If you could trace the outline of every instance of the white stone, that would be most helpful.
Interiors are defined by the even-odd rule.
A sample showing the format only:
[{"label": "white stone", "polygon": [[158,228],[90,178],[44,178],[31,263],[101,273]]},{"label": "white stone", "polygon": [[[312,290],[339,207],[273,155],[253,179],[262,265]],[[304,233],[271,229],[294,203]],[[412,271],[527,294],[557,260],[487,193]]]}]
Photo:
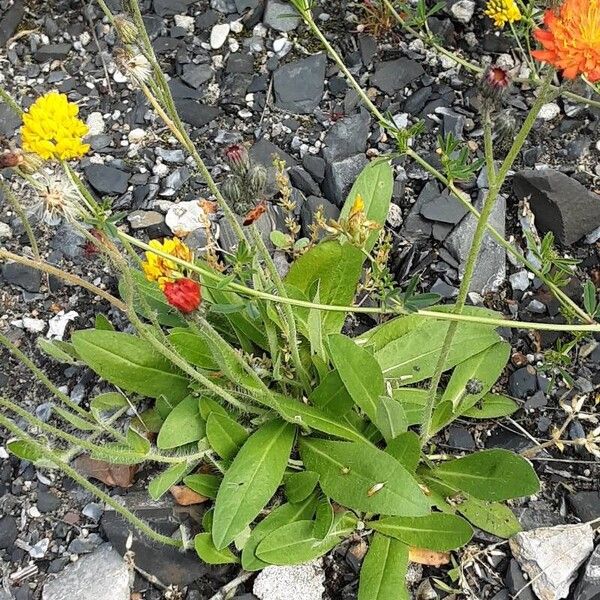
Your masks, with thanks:
[{"label": "white stone", "polygon": [[75,311],[70,311],[66,313],[63,309],[56,316],[49,320],[48,324],[49,326],[46,336],[49,339],[55,339],[62,340],[64,336],[65,330],[69,322],[73,320],[80,315]]},{"label": "white stone", "polygon": [[170,230],[175,234],[181,237],[203,226],[205,221],[205,214],[198,201],[186,201],[173,205],[168,211],[166,215],[165,221]]},{"label": "white stone", "polygon": [[391,227],[396,228],[400,227],[402,225],[403,219],[402,215],[402,211],[398,205],[391,203],[389,207],[387,218],[387,222]]},{"label": "white stone", "polygon": [[537,117],[545,121],[550,121],[557,117],[560,113],[560,108],[558,104],[551,102],[552,103],[547,103],[542,106]]},{"label": "white stone", "polygon": [[8,239],[12,237],[12,231],[11,227],[7,224],[3,222],[0,221],[0,239]]},{"label": "white stone", "polygon": [[230,23],[230,27],[232,32],[235,33],[240,33],[243,31],[244,27],[243,23],[239,20],[235,20]]},{"label": "white stone", "polygon": [[86,120],[86,124],[89,130],[88,135],[92,136],[102,134],[105,129],[105,122],[103,116],[101,112],[93,112],[89,114]]},{"label": "white stone", "polygon": [[582,524],[540,528],[516,534],[510,541],[510,547],[513,555],[532,582],[532,587],[539,600],[560,600],[568,597],[570,587],[577,577],[578,570],[594,549],[594,530],[589,524]]},{"label": "white stone", "polygon": [[221,24],[217,24],[213,26],[210,36],[210,44],[211,48],[216,50],[222,47],[227,39],[230,31],[230,25],[227,23],[223,23]]},{"label": "white stone", "polygon": [[24,329],[33,333],[39,333],[43,332],[46,326],[45,321],[41,319],[37,319],[29,317],[23,317],[22,322]]},{"label": "white stone", "polygon": [[125,83],[128,81],[128,77],[120,71],[118,69],[113,73],[113,78],[116,83]]},{"label": "white stone", "polygon": [[146,136],[146,131],[141,128],[135,128],[129,132],[128,136],[128,140],[130,143],[135,144],[142,142]]},{"label": "white stone", "polygon": [[273,50],[279,57],[283,57],[288,54],[292,48],[292,44],[286,37],[281,37],[274,40],[273,45]]},{"label": "white stone", "polygon": [[468,23],[472,18],[474,13],[475,7],[475,2],[472,0],[460,0],[453,4],[450,10],[455,18],[459,21],[463,23]]},{"label": "white stone", "polygon": [[118,553],[114,550],[110,544],[103,544],[92,553],[65,567],[56,578],[47,582],[44,586],[42,594],[42,600],[70,600],[88,598],[96,600],[129,600],[130,596],[131,574],[129,568]]},{"label": "white stone", "polygon": [[513,274],[509,276],[509,280],[513,289],[514,290],[525,291],[529,286],[530,282],[527,270],[520,270]]},{"label": "white stone", "polygon": [[91,37],[90,33],[86,31],[85,31],[79,36],[79,40],[82,46],[86,46],[90,43],[92,38]]},{"label": "white stone", "polygon": [[260,600],[322,600],[324,590],[324,573],[320,559],[311,563],[293,566],[269,566],[259,573],[254,583],[253,592]]},{"label": "white stone", "polygon": [[175,15],[174,18],[175,25],[184,29],[190,32],[194,32],[195,23],[195,19],[193,16],[183,15]]}]

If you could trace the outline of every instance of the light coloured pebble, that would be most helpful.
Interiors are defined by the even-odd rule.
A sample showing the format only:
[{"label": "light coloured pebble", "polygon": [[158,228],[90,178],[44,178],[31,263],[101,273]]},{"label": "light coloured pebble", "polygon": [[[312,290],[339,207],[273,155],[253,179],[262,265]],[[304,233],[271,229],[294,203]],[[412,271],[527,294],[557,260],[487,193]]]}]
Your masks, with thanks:
[{"label": "light coloured pebble", "polygon": [[558,104],[551,102],[552,103],[547,103],[543,105],[538,114],[538,118],[546,121],[550,121],[557,117],[560,113],[560,108]]},{"label": "light coloured pebble", "polygon": [[244,27],[242,22],[239,20],[235,20],[237,21],[232,21],[230,24],[231,31],[234,33],[240,33],[242,32]]},{"label": "light coloured pebble", "polygon": [[170,230],[175,234],[181,237],[203,226],[205,221],[205,214],[198,201],[186,201],[173,205],[166,214],[165,221]]},{"label": "light coloured pebble", "polygon": [[89,130],[88,135],[99,135],[103,133],[105,129],[105,122],[102,113],[97,111],[89,114],[86,120],[86,124]]},{"label": "light coloured pebble", "polygon": [[12,231],[11,227],[7,224],[3,222],[0,221],[0,239],[8,239],[12,237]]},{"label": "light coloured pebble", "polygon": [[90,43],[92,38],[91,37],[90,33],[86,31],[85,31],[79,36],[79,40],[82,46],[86,46]]},{"label": "light coloured pebble", "polygon": [[193,16],[183,15],[175,15],[174,18],[175,25],[184,29],[190,32],[194,31],[195,22],[195,18]]},{"label": "light coloured pebble", "polygon": [[229,34],[230,30],[230,25],[227,23],[223,23],[214,25],[211,31],[210,40],[210,45],[212,49],[216,50],[221,48],[224,44]]},{"label": "light coloured pebble", "polygon": [[134,143],[139,143],[143,141],[146,136],[145,130],[140,128],[135,128],[129,132],[128,137],[128,141],[133,144]]},{"label": "light coloured pebble", "polygon": [[22,324],[24,329],[33,333],[39,333],[43,332],[46,327],[45,321],[41,319],[37,319],[29,317],[23,317]]},{"label": "light coloured pebble", "polygon": [[403,221],[401,208],[397,204],[391,203],[389,207],[387,218],[387,222],[391,227],[396,228],[400,227]]},{"label": "light coloured pebble", "polygon": [[452,5],[450,9],[453,15],[459,22],[466,23],[470,22],[473,16],[475,8],[475,2],[472,0],[460,0]]},{"label": "light coloured pebble", "polygon": [[291,51],[292,47],[292,43],[286,38],[282,37],[274,40],[273,45],[273,50],[280,58],[285,56]]},{"label": "light coloured pebble", "polygon": [[324,573],[320,559],[311,563],[293,566],[269,566],[259,573],[254,583],[253,592],[260,600],[316,600],[322,600],[324,590]]}]

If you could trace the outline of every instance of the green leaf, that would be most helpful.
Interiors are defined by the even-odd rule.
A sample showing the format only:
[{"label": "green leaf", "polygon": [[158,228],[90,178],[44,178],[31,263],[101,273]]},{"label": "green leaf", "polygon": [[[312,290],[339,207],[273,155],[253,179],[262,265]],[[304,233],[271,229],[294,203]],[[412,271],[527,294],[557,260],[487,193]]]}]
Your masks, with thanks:
[{"label": "green leaf", "polygon": [[519,406],[515,401],[508,397],[503,395],[488,393],[472,407],[463,413],[463,416],[478,419],[492,419],[511,415],[518,410]]},{"label": "green leaf", "polygon": [[[349,193],[340,214],[340,218],[347,219],[358,194],[362,197],[364,204],[364,212],[368,219],[383,225],[387,217],[393,190],[393,169],[388,159],[374,161],[368,164],[359,175]],[[373,231],[364,247],[367,252],[372,249],[379,235],[379,231]]]},{"label": "green leaf", "polygon": [[126,399],[122,394],[115,392],[104,393],[93,398],[90,403],[90,411],[94,417],[99,423],[103,422],[118,410],[128,407],[129,405]]},{"label": "green leaf", "polygon": [[282,565],[291,565],[305,563],[325,554],[339,543],[342,539],[353,531],[356,520],[342,514],[337,516],[329,534],[323,539],[314,538],[314,522],[309,520],[296,521],[283,526],[272,532],[261,541],[256,549],[256,555],[263,561],[269,564]]},{"label": "green leaf", "polygon": [[201,495],[208,498],[213,499],[217,498],[218,491],[223,479],[219,476],[211,474],[201,473],[190,475],[184,478],[184,484],[191,489]]},{"label": "green leaf", "polygon": [[198,399],[193,396],[189,396],[180,402],[167,416],[161,428],[157,438],[157,446],[161,449],[172,449],[202,439],[206,433],[206,424],[201,418],[199,410]]},{"label": "green leaf", "polygon": [[395,400],[386,396],[379,397],[379,404],[377,410],[377,416],[375,422],[378,428],[382,433],[386,441],[392,440],[407,430],[407,418],[401,404]]},{"label": "green leaf", "polygon": [[59,340],[48,340],[42,337],[38,337],[36,340],[37,347],[48,356],[61,363],[74,365],[79,364],[79,358],[75,349],[70,343]]},{"label": "green leaf", "polygon": [[113,325],[107,317],[101,313],[97,313],[95,319],[95,328],[101,330],[114,331],[115,329]]},{"label": "green leaf", "polygon": [[170,333],[168,337],[169,341],[179,353],[183,357],[192,364],[203,369],[210,370],[218,370],[218,365],[214,359],[208,343],[205,338],[195,334],[188,329],[184,328],[174,328]]},{"label": "green leaf", "polygon": [[433,513],[422,517],[386,517],[377,521],[368,522],[368,526],[376,531],[400,541],[409,546],[423,548],[438,551],[446,551],[459,548],[469,542],[473,534],[473,530],[465,520],[455,515],[439,513]]},{"label": "green leaf", "polygon": [[421,448],[419,436],[415,433],[411,431],[407,431],[390,440],[387,445],[385,451],[392,456],[399,462],[411,473],[415,472],[420,460],[421,452]]},{"label": "green leaf", "polygon": [[408,552],[408,546],[390,537],[374,533],[361,569],[358,594],[358,600],[410,600],[406,584],[406,577],[409,559]]},{"label": "green leaf", "polygon": [[295,429],[291,424],[275,420],[264,424],[249,437],[236,456],[226,473],[217,495],[212,535],[215,545],[219,549],[228,546],[243,529],[252,522],[271,498],[281,483],[295,436]]},{"label": "green leaf", "polygon": [[396,515],[424,515],[429,511],[430,503],[413,477],[398,461],[388,454],[374,447],[363,443],[351,442],[338,442],[304,437],[300,442],[300,453],[306,468],[320,473],[319,485],[328,496],[341,505],[360,511]]},{"label": "green leaf", "polygon": [[[378,407],[380,403],[380,397],[385,394],[385,388],[383,376],[377,362],[370,352],[359,346],[344,334],[329,335],[328,341],[332,360],[348,392],[354,401],[369,418],[372,422],[377,423]],[[368,378],[364,375],[368,373]]]},{"label": "green leaf", "polygon": [[41,460],[44,460],[44,453],[35,446],[29,442],[21,440],[12,440],[6,443],[7,449],[15,456],[20,459],[35,463]]},{"label": "green leaf", "polygon": [[[318,309],[311,308],[309,311],[307,321],[309,339],[311,350],[311,355],[315,355],[318,357],[325,363],[327,362],[327,354],[325,348],[323,329],[323,321],[324,313]],[[312,302],[316,304],[320,304],[320,280],[317,284],[317,288],[314,296]]]},{"label": "green leaf", "polygon": [[[402,383],[414,383],[432,377],[449,326],[449,322],[434,321],[430,320],[426,323],[384,346],[375,355],[385,378],[399,378]],[[460,323],[457,328],[449,350],[449,354],[444,370],[451,368],[486,349],[500,340],[498,335],[491,327],[468,323]]]},{"label": "green leaf", "polygon": [[478,528],[497,536],[506,539],[521,531],[521,527],[517,518],[510,508],[503,504],[495,502],[487,502],[470,496],[457,504],[457,510],[468,520]]},{"label": "green leaf", "polygon": [[172,486],[177,484],[186,474],[190,472],[194,465],[184,461],[173,465],[169,467],[150,481],[148,485],[148,492],[151,498],[156,501],[162,497]]},{"label": "green leaf", "polygon": [[292,247],[292,239],[289,235],[282,232],[278,230],[273,230],[270,234],[270,239],[274,246],[281,249],[286,249]]},{"label": "green leaf", "polygon": [[584,308],[589,315],[595,315],[598,307],[597,294],[596,287],[592,281],[587,281],[584,286],[583,291]]},{"label": "green leaf", "polygon": [[96,431],[100,429],[98,425],[96,425],[72,412],[65,409],[57,405],[53,405],[51,409],[63,419],[72,425],[77,429],[84,431]]},{"label": "green leaf", "polygon": [[326,374],[322,381],[312,392],[309,397],[309,401],[315,406],[324,412],[341,417],[350,411],[353,406],[353,402],[337,371],[333,370]]},{"label": "green leaf", "polygon": [[324,495],[319,501],[316,509],[315,520],[313,530],[313,534],[315,538],[321,540],[326,538],[329,534],[334,524],[335,514],[330,500]]},{"label": "green leaf", "polygon": [[239,424],[230,417],[216,412],[211,412],[206,422],[206,434],[209,444],[221,458],[228,461],[232,460],[248,437],[248,433],[244,427]]},{"label": "green leaf", "polygon": [[124,389],[153,398],[163,395],[180,401],[187,395],[189,382],[186,376],[152,348],[147,342],[135,336],[117,332],[90,329],[73,332],[72,341],[81,359],[103,378]]},{"label": "green leaf", "polygon": [[317,485],[319,478],[319,474],[314,471],[306,471],[295,472],[285,477],[285,491],[288,502],[295,503],[301,502],[311,495]]},{"label": "green leaf", "polygon": [[208,564],[216,565],[223,564],[229,564],[238,563],[239,561],[233,552],[227,548],[219,550],[213,544],[211,533],[198,533],[194,539],[194,545],[196,552],[201,560]]},{"label": "green leaf", "polygon": [[256,549],[263,539],[276,530],[283,526],[296,521],[305,520],[310,520],[314,514],[317,501],[315,496],[311,495],[300,503],[294,504],[290,503],[282,505],[276,508],[253,529],[250,537],[246,543],[242,552],[242,566],[245,571],[253,571],[260,570],[268,565],[256,556]]},{"label": "green leaf", "polygon": [[144,436],[137,432],[134,428],[130,427],[127,431],[126,437],[128,446],[135,452],[141,454],[149,454],[151,447],[150,441]]},{"label": "green leaf", "polygon": [[441,464],[431,471],[431,476],[458,491],[463,491],[479,499],[493,501],[499,501],[536,494],[539,490],[540,485],[535,471],[530,463],[523,458],[507,450],[499,449],[492,449],[474,453],[470,455]]},{"label": "green leaf", "polygon": [[[157,319],[160,324],[171,327],[186,327],[186,321],[176,309],[169,305],[163,293],[160,289],[157,283],[148,281],[142,272],[134,270],[128,271],[133,279],[137,294],[134,303],[137,312],[144,317],[149,317],[144,306],[144,302],[140,302],[137,296],[141,296],[150,310],[155,314]],[[119,292],[123,298],[125,295],[125,285],[122,279],[119,283]]]},{"label": "green leaf", "polygon": [[407,426],[422,424],[426,402],[427,402],[428,390],[426,389],[406,387],[400,387],[392,391],[393,399],[397,401],[402,406],[407,422]]}]

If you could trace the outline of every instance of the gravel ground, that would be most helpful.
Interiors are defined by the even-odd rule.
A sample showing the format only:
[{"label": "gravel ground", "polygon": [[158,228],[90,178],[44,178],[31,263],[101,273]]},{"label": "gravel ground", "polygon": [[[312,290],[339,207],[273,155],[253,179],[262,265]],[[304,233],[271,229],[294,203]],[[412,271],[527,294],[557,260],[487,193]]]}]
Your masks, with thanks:
[{"label": "gravel ground", "polygon": [[[286,160],[298,203],[298,217],[305,232],[318,205],[334,217],[358,171],[373,157],[394,150],[389,138],[359,105],[356,96],[284,2],[268,0],[155,0],[143,2],[146,23],[182,115],[217,181],[227,173],[221,153],[229,143],[246,142],[255,160],[270,167],[273,153]],[[111,61],[116,39],[94,5],[73,1],[27,2],[0,0],[0,80],[25,107],[50,88],[62,91],[79,104],[91,130],[92,153],[78,166],[99,197],[110,196],[119,210],[128,211],[126,226],[143,240],[170,235],[174,219],[186,223],[188,202],[208,193],[186,157]],[[114,581],[110,599],[129,598],[129,577],[133,579],[131,599],[171,598],[206,599],[237,575],[237,567],[207,568],[190,555],[180,555],[135,539],[133,560],[124,563],[106,541],[123,554],[125,534],[113,515],[70,480],[7,456],[5,432],[0,431],[0,599],[74,598],[69,586],[85,580],[90,596],[106,594],[106,580]],[[528,197],[540,231],[554,230],[563,254],[581,261],[566,291],[580,302],[582,282],[590,278],[600,285],[600,197],[600,111],[558,99],[545,106],[492,220],[522,250],[528,220],[523,200]],[[418,151],[435,162],[436,134],[452,132],[477,153],[483,144],[474,77],[395,29],[371,34],[361,3],[319,2],[317,19],[381,110],[392,114],[399,128],[423,118],[427,129],[416,141]],[[506,333],[514,348],[511,362],[497,388],[523,405],[513,418],[499,422],[457,422],[440,437],[439,448],[449,452],[495,447],[523,450],[565,421],[559,398],[589,395],[591,408],[600,383],[598,340],[587,338],[561,367],[572,388],[557,374],[556,334]],[[392,268],[399,284],[418,273],[423,291],[434,290],[449,301],[455,296],[473,227],[464,210],[415,164],[399,160],[395,164],[394,206],[387,221],[393,236]],[[89,370],[52,363],[36,349],[36,338],[62,323],[66,332],[92,325],[95,313],[104,312],[119,329],[127,327],[120,314],[86,292],[17,265],[4,265],[0,281],[0,329],[76,401],[84,403],[102,388]],[[600,517],[599,462],[590,453],[568,449],[540,454],[534,463],[544,485],[539,496],[514,507],[525,529],[576,523]],[[542,285],[509,261],[491,243],[486,245],[472,288],[471,300],[523,319],[562,322],[557,305]],[[510,41],[493,33],[477,2],[450,2],[429,24],[440,38],[477,62],[501,64],[523,77],[526,69],[510,51]],[[35,223],[42,253],[48,260],[117,294],[115,277],[67,224]],[[464,569],[475,598],[505,599],[523,585],[523,576],[507,545],[493,546],[499,540],[480,532],[472,547],[485,550],[478,566]],[[352,540],[324,559],[326,599],[356,599],[358,569],[365,548]],[[0,364],[0,382],[7,395],[45,419],[51,419],[50,397],[23,366],[3,352]],[[163,527],[198,523],[200,510],[163,504],[143,508],[143,489],[149,473],[140,472],[132,489],[109,488]],[[8,204],[0,199],[0,243],[12,251],[27,252],[27,237]],[[431,591],[431,577],[444,577],[443,570],[413,569],[416,598],[454,597],[449,593]],[[584,565],[568,598],[592,600],[600,589]],[[504,102],[518,121],[534,98],[530,91],[513,86]],[[0,133],[10,141],[19,122],[0,104]],[[476,201],[488,184],[482,175],[463,187]],[[594,426],[587,420],[574,420],[567,434],[575,440]],[[272,206],[265,227],[282,227],[282,215]],[[238,589],[239,598],[252,599],[250,580]],[[220,242],[225,249],[230,241],[222,226]],[[518,598],[535,598],[529,587]],[[161,583],[151,584],[147,573],[155,575]]]}]

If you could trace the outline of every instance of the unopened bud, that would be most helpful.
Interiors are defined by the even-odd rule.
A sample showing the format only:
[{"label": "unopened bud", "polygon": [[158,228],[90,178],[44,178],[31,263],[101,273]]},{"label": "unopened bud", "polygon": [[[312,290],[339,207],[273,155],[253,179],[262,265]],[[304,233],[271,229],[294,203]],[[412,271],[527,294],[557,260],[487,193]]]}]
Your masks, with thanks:
[{"label": "unopened bud", "polygon": [[510,83],[510,78],[508,72],[502,67],[492,65],[487,69],[482,78],[479,85],[482,96],[486,99],[497,101],[502,97]]},{"label": "unopened bud", "polygon": [[236,177],[230,177],[222,184],[221,191],[225,199],[233,205],[239,203],[242,197],[242,188],[238,178]]},{"label": "unopened bud", "polygon": [[267,179],[267,172],[266,168],[262,165],[256,164],[251,169],[248,176],[248,181],[250,189],[251,194],[257,197],[261,196],[264,189],[266,185]]},{"label": "unopened bud", "polygon": [[249,167],[249,157],[246,148],[240,144],[232,144],[225,149],[225,157],[230,167],[235,171],[239,173],[246,173]]},{"label": "unopened bud", "polygon": [[122,15],[117,15],[114,20],[114,25],[117,31],[119,38],[126,44],[134,44],[139,42],[139,32],[135,24],[126,17]]}]

